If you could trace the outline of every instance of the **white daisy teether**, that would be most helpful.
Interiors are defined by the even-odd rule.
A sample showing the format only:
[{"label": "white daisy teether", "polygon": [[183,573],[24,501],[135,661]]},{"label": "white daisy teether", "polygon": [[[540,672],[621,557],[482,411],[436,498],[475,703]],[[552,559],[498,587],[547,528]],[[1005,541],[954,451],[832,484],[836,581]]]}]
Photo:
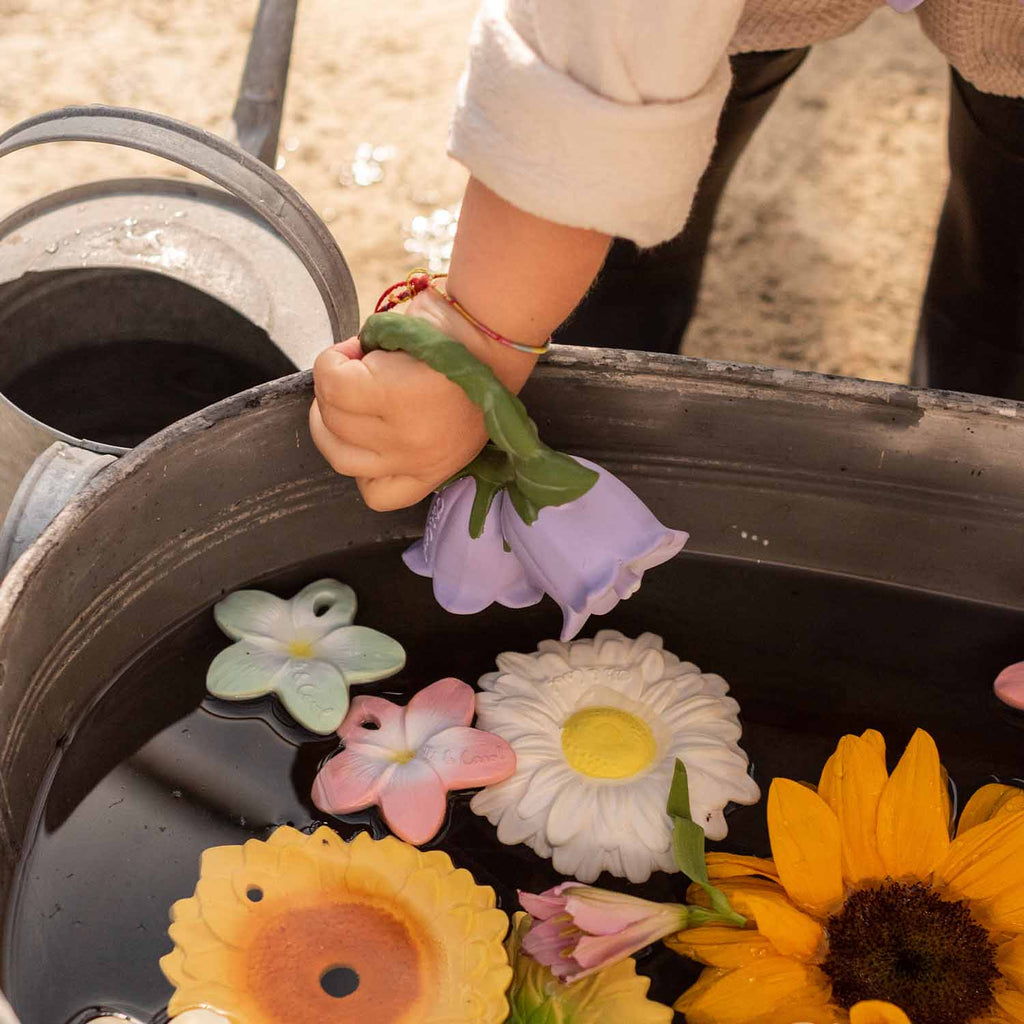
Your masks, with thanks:
[{"label": "white daisy teether", "polygon": [[672,822],[665,809],[676,758],[687,768],[692,815],[710,839],[723,839],[727,832],[724,810],[728,803],[753,804],[760,798],[758,786],[750,776],[748,758],[740,746],[739,704],[729,695],[726,681],[664,650],[661,638],[647,632],[634,640],[615,631],[602,630],[592,640],[543,641],[534,654],[504,653],[497,658],[498,671],[481,677],[477,726],[505,738],[516,753],[516,770],[509,779],[480,791],[471,801],[471,808],[496,826],[499,840],[510,845],[524,843],[543,857],[550,857],[557,870],[589,884],[604,870],[639,884],[657,870],[677,872],[671,848]]}]

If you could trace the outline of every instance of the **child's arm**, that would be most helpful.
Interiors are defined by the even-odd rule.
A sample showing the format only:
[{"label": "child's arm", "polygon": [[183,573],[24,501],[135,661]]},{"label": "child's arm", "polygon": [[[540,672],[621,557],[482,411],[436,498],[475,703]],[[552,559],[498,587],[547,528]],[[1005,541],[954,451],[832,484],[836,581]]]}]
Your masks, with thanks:
[{"label": "child's arm", "polygon": [[[483,0],[454,118],[448,151],[473,173],[461,212],[448,283],[449,291],[480,323],[520,344],[540,345],[573,309],[600,268],[612,234],[649,246],[676,235],[685,220],[696,186],[713,148],[717,120],[731,80],[726,51],[745,0]],[[310,416],[314,440],[336,471],[356,477],[365,500],[375,509],[393,509],[416,502],[468,462],[485,442],[481,416],[459,388],[403,353],[375,352],[360,362],[358,342],[351,340],[321,355],[315,367],[317,398]],[[536,360],[483,336],[438,297],[425,292],[410,303],[411,314],[426,317],[488,364],[509,388],[519,391]]]},{"label": "child's arm", "polygon": [[[314,366],[315,398],[309,421],[314,441],[337,472],[355,477],[365,500],[375,510],[390,510],[416,503],[471,460],[486,441],[481,412],[456,385],[404,353],[375,352],[362,359],[356,338],[321,353]],[[602,264],[610,239],[596,232],[554,224],[518,210],[472,179],[466,191],[446,289],[477,319],[504,336],[526,345],[541,345],[578,303]],[[484,336],[442,299],[427,290],[410,303],[408,313],[428,319],[487,363],[511,390],[520,390],[537,360]]]}]

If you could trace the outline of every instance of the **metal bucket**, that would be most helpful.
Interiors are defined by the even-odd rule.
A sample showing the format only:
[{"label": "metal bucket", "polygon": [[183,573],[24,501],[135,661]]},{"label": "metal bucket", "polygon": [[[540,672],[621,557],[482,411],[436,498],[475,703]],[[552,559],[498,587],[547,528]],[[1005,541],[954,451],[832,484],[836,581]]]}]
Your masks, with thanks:
[{"label": "metal bucket", "polygon": [[82,140],[141,149],[203,174],[221,188],[157,179],[114,180],[77,187],[43,198],[0,221],[0,517],[0,574],[21,553],[77,488],[138,442],[184,416],[256,384],[311,366],[317,350],[356,331],[358,303],[348,267],[329,231],[299,195],[262,161],[274,161],[295,15],[295,0],[262,0],[234,120],[242,147],[160,115],[101,107],[68,108],[32,118],[0,136],[0,155],[48,142]]},{"label": "metal bucket", "polygon": [[[665,632],[667,646],[742,685],[744,710],[770,723],[761,758],[788,726],[802,729],[815,756],[835,725],[900,730],[926,714],[944,752],[950,736],[971,736],[972,748],[1019,749],[1019,725],[998,717],[990,680],[1024,640],[1024,404],[673,357],[558,348],[527,387],[526,400],[549,443],[603,464],[626,480],[664,521],[691,531],[691,544],[677,560],[652,572],[638,595],[592,626]],[[227,591],[346,552],[397,561],[396,545],[421,533],[425,507],[380,516],[364,506],[353,483],[332,473],[307,437],[310,376],[302,373],[237,396],[173,426],[132,451],[76,495],[0,586],[0,898],[7,903],[10,934],[12,882],[32,824],[33,807],[55,761],[107,684],[168,629],[207,609]],[[500,649],[527,649],[558,632],[559,612],[550,602],[519,612],[495,608],[470,619],[442,614],[433,603],[428,581],[406,574],[397,593],[389,570],[365,572],[359,599],[393,608],[395,631],[410,651],[410,664],[429,679],[489,665]],[[888,620],[868,599],[840,620],[828,610],[828,588],[865,580],[893,606],[912,596],[927,609],[988,609],[995,614],[984,635],[950,627],[937,636],[925,613]],[[53,932],[46,962],[61,963],[69,942],[103,945],[102,921],[73,935]],[[132,948],[146,965],[168,948],[165,936],[140,933]],[[800,660],[820,684],[795,701],[790,690],[791,665]],[[121,754],[102,746],[86,774],[98,779]],[[921,646],[935,646],[937,671],[914,677]],[[870,674],[880,664],[914,685],[888,686]],[[739,566],[757,591],[727,587]],[[823,600],[793,597],[810,586]],[[26,1015],[23,1024],[55,1024]]]}]

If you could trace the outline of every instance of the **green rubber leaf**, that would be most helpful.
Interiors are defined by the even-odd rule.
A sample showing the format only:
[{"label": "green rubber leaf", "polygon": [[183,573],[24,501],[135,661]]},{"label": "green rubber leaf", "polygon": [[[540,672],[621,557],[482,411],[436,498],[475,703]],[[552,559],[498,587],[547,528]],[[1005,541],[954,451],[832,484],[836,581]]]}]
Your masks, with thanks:
[{"label": "green rubber leaf", "polygon": [[470,536],[475,540],[482,534],[488,512],[495,498],[515,476],[509,455],[492,445],[486,445],[475,459],[446,482],[443,487],[469,476],[476,480],[476,490],[470,518]]},{"label": "green rubber leaf", "polygon": [[510,457],[503,451],[493,445],[487,444],[476,457],[476,458],[460,471],[450,482],[470,475],[479,480],[504,486],[516,478]]},{"label": "green rubber leaf", "polygon": [[538,517],[540,509],[520,488],[517,480],[506,486],[506,494],[520,518],[528,525],[532,525]]},{"label": "green rubber leaf", "polygon": [[469,529],[471,538],[476,539],[482,535],[488,514],[495,498],[502,489],[502,484],[476,479],[476,489],[470,517]]},{"label": "green rubber leaf", "polygon": [[577,499],[589,491],[598,478],[598,474],[565,454],[548,449],[542,457],[514,462],[516,483],[538,508],[550,505],[561,505]]},{"label": "green rubber leaf", "polygon": [[599,475],[564,453],[554,451],[540,441],[536,427],[521,401],[504,387],[488,366],[425,320],[394,313],[380,313],[368,318],[359,335],[364,352],[378,350],[405,351],[455,382],[483,412],[485,424],[495,449],[503,458],[486,450],[451,480],[473,475],[479,484],[470,529],[482,530],[483,520],[498,490],[505,487],[516,511],[528,525],[535,521],[541,508],[566,504],[584,495],[597,481]]}]

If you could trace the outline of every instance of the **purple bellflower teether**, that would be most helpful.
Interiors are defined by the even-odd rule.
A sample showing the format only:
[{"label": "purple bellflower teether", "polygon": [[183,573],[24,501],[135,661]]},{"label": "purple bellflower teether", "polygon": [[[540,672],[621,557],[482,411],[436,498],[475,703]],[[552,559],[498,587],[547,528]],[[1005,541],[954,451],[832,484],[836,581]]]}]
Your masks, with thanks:
[{"label": "purple bellflower teether", "polygon": [[533,525],[524,523],[504,493],[493,502],[480,537],[474,539],[468,530],[475,482],[465,477],[436,494],[433,500],[424,537],[404,553],[405,564],[416,573],[432,578],[435,597],[444,608],[456,614],[476,613],[495,601],[511,609],[534,604],[547,592],[563,610],[562,642],[575,638],[591,614],[604,614],[639,589],[644,571],[674,557],[687,541],[688,534],[663,526],[636,495],[615,476],[586,459],[575,460],[599,475],[595,487],[569,504],[542,509]]},{"label": "purple bellflower teether", "polygon": [[547,592],[563,610],[562,642],[575,638],[591,614],[605,614],[640,587],[644,571],[674,557],[689,539],[687,533],[665,527],[624,483],[596,464],[555,451],[543,444],[523,404],[502,385],[487,366],[424,320],[384,312],[369,318],[359,336],[364,350],[405,350],[458,384],[482,410],[492,442],[433,498],[423,538],[404,553],[405,562],[415,573],[432,578],[435,598],[447,610],[457,614],[476,613],[496,601],[512,609],[533,605]]}]

